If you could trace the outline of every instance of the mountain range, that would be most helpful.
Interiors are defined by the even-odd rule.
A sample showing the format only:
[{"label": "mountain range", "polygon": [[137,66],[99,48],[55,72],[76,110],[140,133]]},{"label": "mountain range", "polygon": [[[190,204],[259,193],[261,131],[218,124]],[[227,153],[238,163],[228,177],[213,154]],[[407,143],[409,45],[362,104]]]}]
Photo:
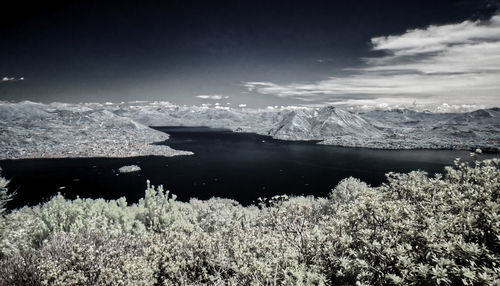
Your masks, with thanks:
[{"label": "mountain range", "polygon": [[500,151],[500,108],[493,108],[461,113],[447,113],[423,112],[406,109],[376,110],[358,112],[330,106],[318,108],[287,107],[268,109],[186,106],[173,105],[167,102],[136,102],[116,104],[87,103],[79,104],[56,103],[44,104],[24,101],[17,103],[0,102],[0,141],[1,159],[10,159],[48,157],[121,157],[149,155],[171,156],[192,154],[188,152],[175,150],[163,145],[154,145],[150,143],[167,140],[169,135],[150,128],[156,126],[203,126],[229,129],[238,132],[252,132],[284,140],[317,140],[321,144],[354,147],[393,149],[456,149],[473,150],[477,148],[496,152]]}]

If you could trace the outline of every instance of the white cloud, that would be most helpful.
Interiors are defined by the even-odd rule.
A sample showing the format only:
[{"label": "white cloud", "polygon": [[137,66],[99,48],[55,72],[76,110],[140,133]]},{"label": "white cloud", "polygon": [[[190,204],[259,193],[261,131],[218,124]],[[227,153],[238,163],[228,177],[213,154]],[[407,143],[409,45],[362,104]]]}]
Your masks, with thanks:
[{"label": "white cloud", "polygon": [[224,98],[225,99],[229,98],[229,96],[225,96],[216,94],[213,94],[209,95],[200,95],[196,96],[197,98],[204,99],[219,100]]},{"label": "white cloud", "polygon": [[463,45],[480,43],[485,41],[496,40],[500,40],[500,16],[495,16],[487,23],[483,24],[478,22],[466,21],[461,23],[437,26],[430,26],[425,29],[417,29],[409,30],[402,35],[377,37],[372,39],[372,43],[374,46],[374,50],[385,50],[390,51],[397,56],[412,55],[431,52],[440,52],[453,45]]},{"label": "white cloud", "polygon": [[0,79],[0,82],[15,81],[20,81],[24,80],[24,77],[17,78],[13,77],[4,77]]},{"label": "white cloud", "polygon": [[372,50],[386,52],[384,56],[364,59],[366,64],[363,68],[350,69],[351,75],[330,78],[314,82],[281,84],[266,81],[258,82],[248,82],[244,85],[248,90],[263,94],[293,98],[306,102],[362,104],[381,104],[381,101],[393,104],[416,100],[422,102],[439,104],[445,102],[453,104],[483,104],[487,106],[500,106],[500,15],[495,15],[489,21],[481,22],[467,21],[460,23],[409,30],[405,34],[376,37],[372,39]]}]

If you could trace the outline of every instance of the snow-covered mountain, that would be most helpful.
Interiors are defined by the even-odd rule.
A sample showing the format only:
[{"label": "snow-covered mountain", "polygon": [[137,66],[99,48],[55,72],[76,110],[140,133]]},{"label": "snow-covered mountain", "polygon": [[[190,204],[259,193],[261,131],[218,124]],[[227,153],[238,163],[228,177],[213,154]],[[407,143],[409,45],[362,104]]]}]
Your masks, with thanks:
[{"label": "snow-covered mountain", "polygon": [[175,150],[163,145],[151,145],[151,143],[166,140],[169,136],[148,126],[204,126],[230,129],[237,132],[252,132],[285,140],[319,140],[322,144],[355,147],[398,149],[426,148],[465,149],[479,148],[500,152],[500,108],[485,109],[462,113],[442,113],[420,112],[405,109],[385,110],[374,110],[367,112],[347,111],[336,107],[259,109],[182,106],[173,105],[166,102],[142,102],[115,104],[101,104],[97,103],[75,104],[56,103],[44,104],[29,102],[19,103],[0,103],[0,159],[47,157],[93,157],[97,156],[116,157],[151,155],[171,156],[190,153]]}]

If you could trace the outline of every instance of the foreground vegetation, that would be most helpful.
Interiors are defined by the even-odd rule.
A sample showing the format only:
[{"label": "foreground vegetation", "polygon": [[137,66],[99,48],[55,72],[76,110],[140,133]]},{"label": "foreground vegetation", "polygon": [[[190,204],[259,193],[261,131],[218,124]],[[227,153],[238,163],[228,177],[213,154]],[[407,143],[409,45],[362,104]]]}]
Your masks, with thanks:
[{"label": "foreground vegetation", "polygon": [[[477,162],[471,166],[463,163],[447,168],[445,174],[431,177],[420,171],[403,174],[387,173],[387,183],[375,189],[354,178],[345,179],[336,186],[327,198],[281,196],[266,200],[255,206],[244,207],[231,200],[215,198],[207,201],[193,199],[187,203],[179,202],[161,187],[148,185],[145,196],[139,203],[130,205],[123,199],[109,201],[86,199],[67,200],[60,195],[39,206],[27,207],[7,213],[0,204],[0,211],[4,212],[0,224],[0,285],[279,285],[379,285],[402,284],[427,285],[491,285],[500,283],[500,184],[499,159]],[[1,181],[0,194],[5,199],[6,181]]]}]

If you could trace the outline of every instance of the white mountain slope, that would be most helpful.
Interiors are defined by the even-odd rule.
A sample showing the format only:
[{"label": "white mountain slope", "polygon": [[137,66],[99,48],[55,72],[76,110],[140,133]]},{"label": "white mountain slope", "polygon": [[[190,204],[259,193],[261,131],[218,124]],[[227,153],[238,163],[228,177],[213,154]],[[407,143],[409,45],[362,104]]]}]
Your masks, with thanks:
[{"label": "white mountain slope", "polygon": [[378,148],[377,146],[397,149],[428,148],[464,149],[479,148],[495,151],[500,151],[500,109],[494,108],[492,109],[480,110],[464,113],[439,113],[417,112],[408,110],[373,111],[360,115],[385,133],[386,137],[384,143],[377,140],[370,140],[365,146]]},{"label": "white mountain slope", "polygon": [[108,110],[94,109],[79,105],[61,104],[53,104],[47,105],[29,102],[0,104],[0,159],[45,158],[78,157],[125,157],[151,155],[171,156],[193,154],[188,152],[174,150],[166,146],[152,145],[150,143],[168,140],[168,135],[145,126],[125,117],[118,116]]},{"label": "white mountain slope", "polygon": [[252,132],[286,140],[320,140],[322,144],[343,146],[394,149],[416,149],[421,148],[442,149],[468,149],[479,148],[500,152],[500,109],[496,108],[464,113],[441,113],[419,112],[408,110],[378,110],[362,113],[357,113],[333,107],[311,108],[253,109],[229,108],[211,108],[191,106],[177,106],[164,102],[120,104],[101,104],[97,103],[79,104],[54,103],[47,105],[29,102],[19,103],[0,103],[0,159],[48,157],[121,157],[151,155],[171,156],[192,153],[174,150],[166,146],[152,145],[150,143],[166,140],[169,136],[147,126],[204,126],[230,129],[239,132]]},{"label": "white mountain slope", "polygon": [[307,109],[292,111],[286,115],[282,121],[278,123],[277,127],[271,130],[270,134],[276,138],[292,140],[308,140],[312,139],[319,140],[325,140],[329,138],[343,136],[353,136],[372,137],[377,138],[382,137],[382,133],[376,128],[365,120],[357,115],[334,107],[326,107],[319,109]]},{"label": "white mountain slope", "polygon": [[143,104],[137,105],[132,105],[124,104],[114,109],[114,113],[118,115],[131,118],[136,121],[148,126],[205,126],[217,128],[225,128],[237,131],[256,132],[254,133],[265,134],[273,127],[279,117],[276,112],[265,110],[255,110],[251,109],[245,110],[240,109],[218,108],[210,108],[194,106],[177,106],[169,104]]},{"label": "white mountain slope", "polygon": [[362,147],[392,149],[468,149],[479,148],[500,152],[500,109],[496,108],[463,113],[442,113],[420,112],[404,109],[371,111],[366,113],[356,113],[333,107],[315,108],[247,109],[213,108],[166,105],[150,105],[146,103],[139,106],[122,105],[114,108],[115,113],[131,118],[146,125],[157,126],[202,126],[226,128],[236,131],[253,132],[286,140],[322,140],[321,144],[355,147]]}]

